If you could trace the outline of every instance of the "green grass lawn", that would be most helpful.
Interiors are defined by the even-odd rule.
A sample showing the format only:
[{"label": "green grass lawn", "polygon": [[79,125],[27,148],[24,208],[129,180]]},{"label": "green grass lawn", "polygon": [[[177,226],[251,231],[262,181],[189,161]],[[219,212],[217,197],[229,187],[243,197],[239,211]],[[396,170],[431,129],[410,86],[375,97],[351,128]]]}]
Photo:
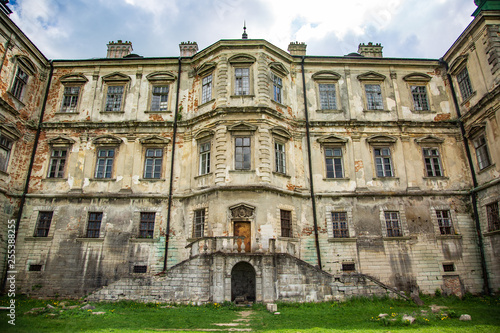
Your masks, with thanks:
[{"label": "green grass lawn", "polygon": [[[486,332],[500,332],[500,297],[492,298],[467,297],[463,300],[451,297],[423,297],[426,306],[419,307],[406,301],[387,299],[355,299],[342,303],[329,302],[323,303],[278,303],[279,315],[269,313],[262,304],[257,304],[252,307],[237,307],[231,304],[209,304],[201,306],[174,305],[130,302],[102,303],[91,303],[96,308],[92,310],[81,310],[82,303],[75,301],[47,300],[37,300],[18,297],[16,301],[16,326],[7,324],[7,310],[0,311],[0,332],[28,332],[32,333],[57,332],[162,332],[181,329],[185,332],[206,329],[223,331],[234,328],[240,328],[263,332],[427,332]],[[417,320],[410,325],[401,320],[403,314],[413,315]],[[432,304],[447,306],[438,313],[432,313],[428,306]],[[458,317],[462,314],[472,315],[472,321],[459,321]],[[0,306],[8,306],[9,298],[0,297]],[[379,313],[388,313],[388,319],[378,319]],[[44,308],[31,314],[25,314],[33,308]],[[246,318],[241,315],[249,309],[252,313]],[[217,326],[216,323],[240,326]],[[67,309],[72,305],[80,305],[75,309]],[[101,315],[94,315],[95,312],[106,312]],[[48,309],[46,305],[51,305],[55,309]]]}]

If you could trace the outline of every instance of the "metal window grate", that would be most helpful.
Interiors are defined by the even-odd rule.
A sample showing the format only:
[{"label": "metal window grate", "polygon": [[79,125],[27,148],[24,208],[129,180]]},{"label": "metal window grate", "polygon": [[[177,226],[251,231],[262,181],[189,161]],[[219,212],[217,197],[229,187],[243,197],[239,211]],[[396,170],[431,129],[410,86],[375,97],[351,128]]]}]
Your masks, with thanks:
[{"label": "metal window grate", "polygon": [[454,264],[453,263],[451,264],[443,264],[443,268],[444,272],[454,272],[455,270]]},{"label": "metal window grate", "polygon": [[38,264],[31,264],[30,263],[28,271],[29,270],[30,271],[41,271],[42,269],[42,265]]},{"label": "metal window grate", "polygon": [[348,271],[350,272],[355,271],[355,264],[353,263],[342,263],[342,271]]},{"label": "metal window grate", "polygon": [[135,265],[133,268],[133,272],[136,273],[147,273],[147,265]]},{"label": "metal window grate", "polygon": [[204,236],[205,215],[205,209],[199,209],[194,212],[194,228],[193,233],[195,238],[205,237]]}]

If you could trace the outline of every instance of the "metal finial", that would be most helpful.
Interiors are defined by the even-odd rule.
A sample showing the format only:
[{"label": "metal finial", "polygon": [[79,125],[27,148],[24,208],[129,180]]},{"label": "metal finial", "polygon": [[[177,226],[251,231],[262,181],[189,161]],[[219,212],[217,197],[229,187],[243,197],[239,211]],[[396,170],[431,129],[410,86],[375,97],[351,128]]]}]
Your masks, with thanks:
[{"label": "metal finial", "polygon": [[242,35],[242,39],[248,39],[248,36],[246,32],[246,21],[244,21],[244,28],[243,28],[244,30]]}]

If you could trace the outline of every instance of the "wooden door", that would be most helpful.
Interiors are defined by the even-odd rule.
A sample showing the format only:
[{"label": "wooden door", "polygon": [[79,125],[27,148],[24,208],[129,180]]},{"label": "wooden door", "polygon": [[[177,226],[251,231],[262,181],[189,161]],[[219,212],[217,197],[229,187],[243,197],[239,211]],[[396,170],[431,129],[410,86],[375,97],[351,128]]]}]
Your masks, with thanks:
[{"label": "wooden door", "polygon": [[[243,241],[244,245],[245,252],[250,252],[251,248],[251,231],[250,222],[234,222],[234,236],[243,236],[245,237]],[[239,250],[240,249],[244,248],[241,245],[241,240],[238,240],[237,242]]]}]

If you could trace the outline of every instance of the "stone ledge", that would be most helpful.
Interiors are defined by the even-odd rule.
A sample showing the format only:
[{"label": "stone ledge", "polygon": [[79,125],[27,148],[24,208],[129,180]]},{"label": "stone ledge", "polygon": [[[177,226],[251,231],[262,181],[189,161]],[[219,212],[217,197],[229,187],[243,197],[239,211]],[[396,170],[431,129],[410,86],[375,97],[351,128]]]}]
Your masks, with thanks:
[{"label": "stone ledge", "polygon": [[27,236],[29,237],[24,237],[24,240],[27,241],[43,241],[41,242],[48,241],[52,241],[53,239],[53,237],[52,236],[48,237],[31,237]]},{"label": "stone ledge", "polygon": [[357,238],[353,237],[355,238],[344,237],[346,238],[329,238],[328,241],[329,243],[333,243],[340,242],[340,243],[345,242],[356,242],[357,240]]},{"label": "stone ledge", "polygon": [[80,238],[76,238],[76,241],[79,242],[103,242],[104,240],[104,238],[86,238],[82,237]]}]

